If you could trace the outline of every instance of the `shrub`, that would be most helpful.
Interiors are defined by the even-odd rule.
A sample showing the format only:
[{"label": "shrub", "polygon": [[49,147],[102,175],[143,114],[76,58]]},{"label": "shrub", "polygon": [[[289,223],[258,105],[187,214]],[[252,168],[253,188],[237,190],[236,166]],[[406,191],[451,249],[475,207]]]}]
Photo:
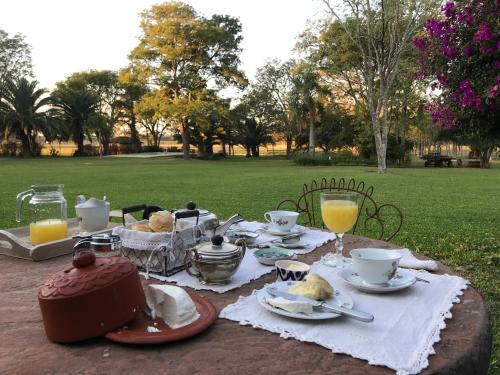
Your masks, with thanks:
[{"label": "shrub", "polygon": [[150,146],[143,146],[141,150],[142,153],[155,152],[164,152],[164,149],[158,146],[152,145],[148,145]]},{"label": "shrub", "polygon": [[59,156],[59,151],[52,146],[51,147],[51,148],[49,152],[49,154],[51,157],[55,157]]},{"label": "shrub", "polygon": [[180,149],[176,146],[170,146],[166,148],[166,151],[169,152],[180,152]]},{"label": "shrub", "polygon": [[331,154],[321,153],[316,153],[312,154],[308,153],[299,153],[293,156],[293,160],[295,164],[303,166],[329,166],[333,164]]},{"label": "shrub", "polygon": [[15,142],[7,141],[3,141],[0,145],[0,152],[2,155],[9,156],[16,156],[18,152],[18,144]]},{"label": "shrub", "polygon": [[342,150],[335,153],[317,153],[313,154],[305,153],[301,153],[294,155],[293,160],[295,164],[305,166],[319,166],[342,165],[372,165],[376,164],[376,160],[372,159],[363,158],[362,156],[355,155],[349,150]]},{"label": "shrub", "polygon": [[83,152],[78,152],[78,150],[76,150],[74,151],[73,156],[77,157],[84,156],[95,156],[99,155],[99,148],[97,147],[95,147],[90,144],[85,144],[83,148]]}]

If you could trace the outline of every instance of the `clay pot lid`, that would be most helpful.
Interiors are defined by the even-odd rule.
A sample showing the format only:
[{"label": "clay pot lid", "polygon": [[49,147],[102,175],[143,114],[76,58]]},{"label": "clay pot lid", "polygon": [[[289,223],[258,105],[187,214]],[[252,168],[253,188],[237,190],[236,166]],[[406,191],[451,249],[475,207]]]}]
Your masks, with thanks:
[{"label": "clay pot lid", "polygon": [[48,299],[62,299],[90,293],[115,283],[125,277],[132,272],[136,272],[136,266],[126,258],[120,257],[104,257],[96,258],[94,252],[82,251],[75,255],[72,266],[51,276],[39,290],[38,294],[39,298]]}]

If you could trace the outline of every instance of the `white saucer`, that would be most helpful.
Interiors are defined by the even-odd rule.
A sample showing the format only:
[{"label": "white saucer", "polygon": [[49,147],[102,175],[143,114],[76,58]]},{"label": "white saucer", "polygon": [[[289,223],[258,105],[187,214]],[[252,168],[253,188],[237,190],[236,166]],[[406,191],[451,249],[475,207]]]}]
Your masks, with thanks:
[{"label": "white saucer", "polygon": [[364,281],[356,272],[352,266],[346,268],[339,271],[339,276],[352,286],[360,290],[371,293],[389,293],[401,290],[409,287],[416,282],[416,278],[409,270],[398,268],[396,274],[388,283],[381,285],[370,284]]},{"label": "white saucer", "polygon": [[284,243],[277,241],[276,242],[272,242],[272,244],[277,246],[289,249],[295,249],[306,248],[309,244],[305,242],[300,241],[292,243]]},{"label": "white saucer", "polygon": [[271,229],[270,229],[268,225],[264,225],[263,230],[264,231],[272,235],[279,236],[283,236],[295,234],[302,234],[306,231],[305,227],[299,225],[295,225],[290,231],[282,231]]},{"label": "white saucer", "polygon": [[[315,309],[312,314],[298,313],[294,313],[283,310],[270,305],[266,301],[267,298],[275,298],[266,291],[266,287],[276,287],[278,290],[286,292],[288,291],[288,287],[294,283],[289,281],[281,281],[268,284],[257,292],[257,299],[260,305],[269,311],[283,316],[300,319],[313,320],[320,320],[336,318],[340,316],[340,314],[325,310]],[[347,293],[335,290],[332,297],[323,302],[330,304],[343,307],[348,309],[352,309],[354,305],[354,301]]]}]

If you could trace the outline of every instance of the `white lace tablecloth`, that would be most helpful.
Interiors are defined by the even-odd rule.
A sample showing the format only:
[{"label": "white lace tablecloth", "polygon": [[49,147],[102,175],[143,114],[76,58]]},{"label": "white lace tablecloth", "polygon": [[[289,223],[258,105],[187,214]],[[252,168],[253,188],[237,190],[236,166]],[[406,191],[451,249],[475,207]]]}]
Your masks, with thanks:
[{"label": "white lace tablecloth", "polygon": [[[253,255],[254,249],[248,249],[238,270],[233,277],[230,283],[223,285],[207,285],[203,284],[195,278],[190,276],[184,271],[178,273],[171,276],[163,276],[150,273],[149,277],[169,282],[173,282],[180,286],[186,286],[198,290],[210,290],[219,293],[223,293],[237,288],[270,272],[274,271],[274,267],[260,264]],[[310,252],[329,241],[335,239],[335,235],[331,233],[319,230],[307,229],[301,237],[301,241],[308,243],[308,247],[304,249],[294,249],[295,254],[305,254]],[[263,224],[258,222],[243,222],[239,224],[239,228],[248,230],[259,231],[258,243],[263,243],[280,237],[270,235],[261,231]],[[145,273],[140,274],[146,277]]]},{"label": "white lace tablecloth", "polygon": [[445,319],[452,317],[451,310],[453,303],[459,302],[458,297],[467,286],[467,281],[461,277],[446,275],[434,275],[427,272],[411,270],[431,283],[417,282],[408,289],[390,294],[367,294],[359,291],[345,283],[337,274],[336,270],[316,262],[311,271],[322,275],[335,287],[350,294],[354,301],[354,308],[371,313],[376,317],[372,323],[365,323],[343,317],[329,320],[315,321],[296,320],[282,317],[266,310],[258,304],[255,293],[247,297],[240,297],[237,302],[228,306],[221,311],[220,317],[280,334],[284,339],[293,338],[300,341],[316,343],[337,353],[344,353],[367,361],[372,365],[383,365],[395,370],[398,375],[409,374],[416,374],[428,366],[428,355],[434,354],[433,345],[440,340],[440,331],[446,327]]}]

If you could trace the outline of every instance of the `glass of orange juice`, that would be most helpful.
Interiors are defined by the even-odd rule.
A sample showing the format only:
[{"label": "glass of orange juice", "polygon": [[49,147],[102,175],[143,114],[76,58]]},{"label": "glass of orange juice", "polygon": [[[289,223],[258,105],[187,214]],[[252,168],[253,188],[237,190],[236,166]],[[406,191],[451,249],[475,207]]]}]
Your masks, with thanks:
[{"label": "glass of orange juice", "polygon": [[324,264],[337,268],[344,268],[350,264],[342,255],[343,245],[343,235],[355,225],[358,215],[358,194],[353,192],[320,192],[321,211],[323,222],[328,229],[336,234],[336,252],[328,254],[325,258]]}]

